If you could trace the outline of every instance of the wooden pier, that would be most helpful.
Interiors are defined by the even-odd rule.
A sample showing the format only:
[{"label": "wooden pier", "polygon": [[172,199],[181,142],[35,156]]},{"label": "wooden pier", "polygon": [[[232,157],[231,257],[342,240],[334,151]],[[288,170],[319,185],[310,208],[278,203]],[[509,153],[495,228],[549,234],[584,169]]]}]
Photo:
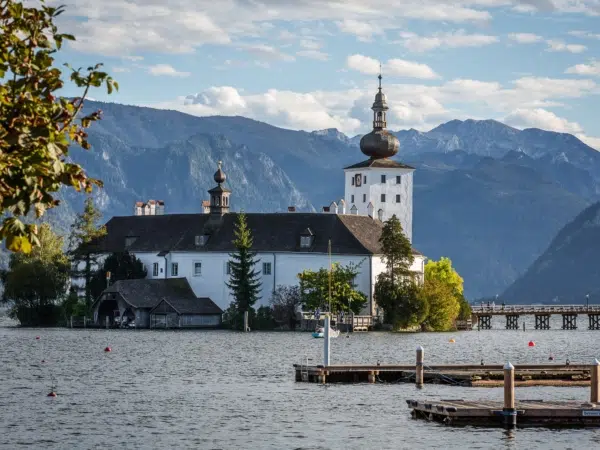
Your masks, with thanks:
[{"label": "wooden pier", "polygon": [[[458,400],[424,401],[406,400],[413,418],[441,422],[448,425],[505,426],[505,414],[503,402]],[[516,418],[518,426],[529,427],[541,426],[545,427],[558,426],[566,427],[579,426],[589,426],[600,427],[600,404],[577,402],[560,402],[536,400],[515,401]]]}]

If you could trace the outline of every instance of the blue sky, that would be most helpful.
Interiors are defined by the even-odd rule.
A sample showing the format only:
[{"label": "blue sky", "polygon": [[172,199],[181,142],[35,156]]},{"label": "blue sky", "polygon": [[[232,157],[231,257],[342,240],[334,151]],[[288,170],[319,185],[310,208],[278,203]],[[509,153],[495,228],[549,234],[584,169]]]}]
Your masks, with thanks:
[{"label": "blue sky", "polygon": [[534,127],[574,134],[600,150],[599,100],[600,88],[600,0],[458,0],[451,2],[435,0],[340,0],[336,1],[320,0],[171,0],[167,2],[155,0],[66,0],[67,12],[59,19],[61,30],[74,33],[78,39],[59,56],[79,67],[102,61],[120,85],[120,92],[109,97],[99,89],[91,94],[94,99],[180,110],[194,115],[242,115],[283,127],[310,130],[335,127],[350,135],[367,131],[371,125],[370,107],[375,90],[380,61],[383,67],[384,87],[390,106],[388,124],[391,129],[415,128],[424,132],[450,119],[497,119],[519,128]]}]

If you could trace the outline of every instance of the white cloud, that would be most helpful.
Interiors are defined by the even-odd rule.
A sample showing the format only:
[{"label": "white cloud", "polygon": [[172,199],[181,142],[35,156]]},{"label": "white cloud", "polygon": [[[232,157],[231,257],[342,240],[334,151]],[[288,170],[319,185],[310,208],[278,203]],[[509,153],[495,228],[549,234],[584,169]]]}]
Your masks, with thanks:
[{"label": "white cloud", "polygon": [[148,66],[148,73],[155,76],[161,76],[182,77],[187,77],[191,74],[188,72],[182,72],[178,71],[170,65],[166,64],[156,64],[158,65]]},{"label": "white cloud", "polygon": [[271,61],[283,61],[290,62],[295,60],[295,57],[293,55],[289,55],[272,46],[264,44],[248,44],[240,47],[240,50],[244,50],[255,55],[260,58]]},{"label": "white cloud", "polygon": [[527,44],[531,43],[535,43],[543,41],[542,37],[538,35],[530,33],[512,33],[508,35],[509,39],[510,39],[519,43]]},{"label": "white cloud", "polygon": [[569,35],[581,38],[592,39],[596,39],[600,40],[600,33],[593,33],[588,31],[578,30],[574,30],[568,32]]},{"label": "white cloud", "polygon": [[565,70],[565,73],[590,76],[600,76],[600,60],[591,60],[589,64],[578,64],[570,67]]},{"label": "white cloud", "polygon": [[130,72],[130,69],[125,67],[113,67],[112,70],[113,73],[121,73]]},{"label": "white cloud", "polygon": [[296,53],[297,56],[324,61],[328,60],[329,56],[327,53],[322,52],[318,50],[303,50]]},{"label": "white cloud", "polygon": [[407,49],[414,52],[423,52],[439,48],[480,47],[498,42],[498,38],[494,36],[482,34],[467,34],[463,29],[452,32],[437,33],[429,36],[420,36],[414,33],[408,32],[404,32],[400,33],[401,43]]},{"label": "white cloud", "polygon": [[547,51],[560,52],[581,53],[588,49],[585,45],[577,44],[567,44],[563,41],[559,40],[547,40],[548,47]]},{"label": "white cloud", "polygon": [[531,109],[526,109],[518,108],[513,111],[503,118],[507,124],[520,128],[526,128],[530,127],[565,133],[577,134],[583,131],[582,127],[577,122],[571,122],[564,118],[558,117],[555,113],[541,108]]},{"label": "white cloud", "polygon": [[383,35],[383,28],[375,22],[376,23],[370,23],[351,19],[347,19],[342,21],[337,21],[336,24],[339,30],[344,33],[355,35],[357,39],[364,42],[367,41],[371,41],[374,35]]},{"label": "white cloud", "polygon": [[[382,70],[385,75],[403,77],[426,79],[434,79],[440,77],[430,67],[425,64],[399,59],[391,59],[382,65]],[[372,58],[358,54],[347,57],[347,67],[365,74],[374,75],[379,74],[380,69],[379,62]]]}]

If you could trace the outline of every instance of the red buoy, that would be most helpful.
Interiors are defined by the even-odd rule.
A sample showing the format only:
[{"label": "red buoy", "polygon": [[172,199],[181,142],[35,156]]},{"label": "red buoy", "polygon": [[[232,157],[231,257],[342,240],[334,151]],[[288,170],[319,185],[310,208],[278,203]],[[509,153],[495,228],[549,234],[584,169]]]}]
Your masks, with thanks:
[{"label": "red buoy", "polygon": [[40,336],[36,336],[36,338],[34,339],[39,340],[40,338]]},{"label": "red buoy", "polygon": [[104,351],[107,352],[111,352],[111,347],[107,346],[108,347],[105,347]]},{"label": "red buoy", "polygon": [[46,396],[51,397],[57,397],[57,394],[55,392],[51,392]]},{"label": "red buoy", "polygon": [[529,341],[528,345],[529,347],[533,347],[535,346],[535,342],[533,341]]}]

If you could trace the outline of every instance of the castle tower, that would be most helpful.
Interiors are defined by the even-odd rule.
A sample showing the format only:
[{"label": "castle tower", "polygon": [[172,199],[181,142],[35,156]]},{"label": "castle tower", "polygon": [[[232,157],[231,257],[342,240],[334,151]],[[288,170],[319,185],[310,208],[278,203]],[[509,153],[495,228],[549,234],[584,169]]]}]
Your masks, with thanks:
[{"label": "castle tower", "polygon": [[385,221],[395,214],[400,221],[406,236],[412,243],[413,185],[413,176],[414,168],[394,160],[389,159],[397,154],[400,146],[397,138],[386,129],[387,124],[386,115],[388,109],[387,100],[381,85],[382,77],[379,73],[379,87],[372,106],[373,114],[373,131],[363,136],[360,142],[360,149],[369,159],[345,168],[345,194],[344,199],[350,210],[354,210],[360,215],[369,215],[375,220]]},{"label": "castle tower", "polygon": [[218,170],[215,172],[214,177],[215,182],[217,182],[217,186],[208,191],[210,198],[210,214],[220,217],[228,213],[230,208],[229,199],[231,192],[229,189],[224,186],[226,180],[226,176],[221,167],[223,162],[219,161],[218,164]]}]

